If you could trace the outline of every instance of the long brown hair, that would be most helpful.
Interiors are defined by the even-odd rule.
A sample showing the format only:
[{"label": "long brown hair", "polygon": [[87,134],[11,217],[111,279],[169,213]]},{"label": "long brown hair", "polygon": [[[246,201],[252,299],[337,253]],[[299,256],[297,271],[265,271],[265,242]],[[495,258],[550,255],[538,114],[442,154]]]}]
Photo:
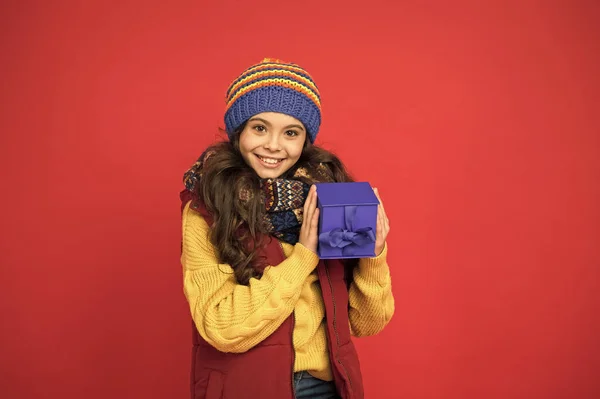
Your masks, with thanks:
[{"label": "long brown hair", "polygon": [[[244,126],[242,126],[231,140],[217,143],[208,148],[205,153],[211,153],[210,161],[205,163],[202,173],[202,177],[197,187],[197,194],[214,220],[210,230],[210,241],[216,249],[220,263],[229,264],[233,269],[238,283],[247,285],[252,277],[260,277],[261,273],[259,254],[266,232],[263,222],[265,207],[260,191],[261,179],[251,167],[247,165],[241,154],[239,147],[239,138]],[[296,164],[280,177],[283,178],[293,178],[311,184],[317,182],[349,182],[353,180],[343,164],[335,154],[306,141],[302,153]],[[299,168],[303,168],[306,172],[293,177]]]}]

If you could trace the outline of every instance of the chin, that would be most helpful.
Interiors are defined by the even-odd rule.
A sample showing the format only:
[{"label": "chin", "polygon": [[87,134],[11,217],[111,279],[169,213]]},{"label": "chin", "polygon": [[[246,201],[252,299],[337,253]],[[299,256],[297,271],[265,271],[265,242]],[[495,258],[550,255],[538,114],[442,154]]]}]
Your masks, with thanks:
[{"label": "chin", "polygon": [[260,178],[266,179],[269,178],[274,179],[278,178],[290,169],[290,167],[282,167],[275,169],[266,169],[258,165],[257,166],[253,168]]},{"label": "chin", "polygon": [[286,172],[280,172],[282,173],[271,171],[268,171],[264,172],[256,173],[258,174],[260,178],[264,179],[268,179],[268,178],[272,179],[276,179],[278,178]]}]

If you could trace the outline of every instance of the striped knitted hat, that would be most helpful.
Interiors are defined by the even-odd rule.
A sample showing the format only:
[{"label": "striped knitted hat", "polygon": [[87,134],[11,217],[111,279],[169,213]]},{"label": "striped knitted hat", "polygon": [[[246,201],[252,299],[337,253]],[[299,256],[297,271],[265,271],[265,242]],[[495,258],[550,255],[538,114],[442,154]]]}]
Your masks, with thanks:
[{"label": "striped knitted hat", "polygon": [[319,91],[315,83],[307,71],[295,64],[287,63],[277,59],[265,58],[261,63],[253,65],[247,69],[235,80],[231,84],[227,91],[226,100],[226,109],[224,118],[226,130],[231,140],[235,131],[245,122],[253,116],[263,112],[277,112],[287,114],[301,121],[307,129],[308,136],[311,142],[315,141],[321,122],[321,103]]}]

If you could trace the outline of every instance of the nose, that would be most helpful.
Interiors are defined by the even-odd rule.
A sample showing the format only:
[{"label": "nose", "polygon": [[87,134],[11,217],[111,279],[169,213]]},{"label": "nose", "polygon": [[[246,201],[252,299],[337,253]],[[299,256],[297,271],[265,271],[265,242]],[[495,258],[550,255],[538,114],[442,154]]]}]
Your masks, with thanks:
[{"label": "nose", "polygon": [[268,136],[267,140],[264,145],[265,148],[271,151],[278,151],[282,148],[281,147],[279,140],[279,135],[274,133],[270,133]]}]

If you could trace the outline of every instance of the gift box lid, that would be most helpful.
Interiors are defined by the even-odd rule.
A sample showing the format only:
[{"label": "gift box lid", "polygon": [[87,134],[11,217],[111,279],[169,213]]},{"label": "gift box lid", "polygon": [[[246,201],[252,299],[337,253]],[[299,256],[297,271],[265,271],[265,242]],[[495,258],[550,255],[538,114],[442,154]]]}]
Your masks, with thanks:
[{"label": "gift box lid", "polygon": [[368,182],[346,182],[344,183],[319,183],[315,184],[317,189],[317,196],[319,205],[323,207],[340,206],[373,205],[379,205],[379,202],[373,190]]}]

